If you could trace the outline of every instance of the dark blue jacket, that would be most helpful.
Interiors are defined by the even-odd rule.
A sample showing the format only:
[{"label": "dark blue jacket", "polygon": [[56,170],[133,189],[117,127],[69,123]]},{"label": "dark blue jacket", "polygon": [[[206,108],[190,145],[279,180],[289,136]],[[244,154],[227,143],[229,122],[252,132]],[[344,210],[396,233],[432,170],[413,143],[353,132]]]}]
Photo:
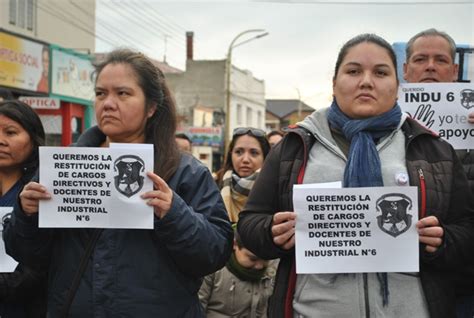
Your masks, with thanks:
[{"label": "dark blue jacket", "polygon": [[[0,273],[0,317],[5,318],[42,318],[46,316],[46,306],[47,272],[43,268],[39,268],[39,266],[29,267],[22,264],[18,264],[14,271],[9,273]],[[25,184],[31,180],[35,173],[33,166],[32,169],[28,169],[12,188],[4,195],[0,199],[0,207],[13,207],[17,201],[18,194]],[[10,215],[1,220],[6,224],[10,221]],[[0,228],[3,232],[3,225],[0,221]],[[4,244],[2,239],[0,239],[0,244]]]},{"label": "dark blue jacket", "polygon": [[[178,169],[168,182],[174,192],[171,210],[161,219],[155,218],[153,230],[104,229],[98,241],[79,287],[70,311],[70,317],[141,317],[205,317],[197,296],[202,277],[223,267],[231,254],[233,234],[220,193],[208,169],[192,156],[183,154]],[[48,313],[51,318],[58,317],[92,229],[39,229],[37,216],[28,217],[19,209],[15,209],[12,219],[4,234],[8,253],[24,264],[49,263]],[[77,146],[99,146],[103,136],[97,129],[78,141]]]}]

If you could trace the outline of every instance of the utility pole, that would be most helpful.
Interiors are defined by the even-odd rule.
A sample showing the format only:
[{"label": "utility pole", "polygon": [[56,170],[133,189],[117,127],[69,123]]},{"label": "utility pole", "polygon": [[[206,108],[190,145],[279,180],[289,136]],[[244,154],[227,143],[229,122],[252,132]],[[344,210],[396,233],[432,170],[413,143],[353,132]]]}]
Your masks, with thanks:
[{"label": "utility pole", "polygon": [[301,121],[302,120],[301,115],[302,111],[302,107],[301,96],[299,88],[296,87],[295,89],[296,89],[298,96],[298,111],[297,115],[298,117],[298,121]]},{"label": "utility pole", "polygon": [[[252,29],[241,32],[235,37],[231,42],[228,48],[227,56],[226,61],[226,79],[225,77],[226,85],[226,90],[225,119],[224,152],[224,157],[227,154],[230,141],[230,121],[231,87],[230,89],[231,83],[232,61],[231,63],[232,55],[232,49],[243,44],[248,42],[268,35],[268,32],[262,29]],[[252,33],[253,32],[259,32],[260,34],[236,44],[235,43],[240,37],[248,33]]]},{"label": "utility pole", "polygon": [[163,62],[166,63],[168,62],[166,62],[167,46],[167,38],[171,37],[170,36],[166,34],[164,34],[164,53]]}]

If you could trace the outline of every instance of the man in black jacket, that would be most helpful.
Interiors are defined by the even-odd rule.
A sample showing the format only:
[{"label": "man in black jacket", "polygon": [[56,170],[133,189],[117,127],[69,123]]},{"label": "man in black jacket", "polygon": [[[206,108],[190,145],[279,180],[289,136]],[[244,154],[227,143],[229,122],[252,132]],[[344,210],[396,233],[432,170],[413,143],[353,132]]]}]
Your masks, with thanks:
[{"label": "man in black jacket", "polygon": [[[408,41],[406,48],[406,61],[404,64],[404,79],[410,83],[432,83],[455,82],[458,77],[458,64],[455,63],[456,45],[453,39],[447,33],[439,31],[435,29],[428,29],[417,34]],[[471,191],[474,195],[474,151],[459,150],[457,154],[465,169],[468,178]],[[474,111],[469,114],[469,122],[474,124]]]},{"label": "man in black jacket", "polygon": [[[454,41],[447,33],[439,31],[435,29],[428,29],[417,34],[408,41],[406,48],[406,61],[404,64],[404,77],[407,82],[412,83],[453,82],[457,80],[458,76],[458,66],[455,62],[456,45]],[[463,273],[461,278],[462,286],[458,292],[462,295],[468,295],[459,298],[457,309],[459,318],[466,317],[474,317],[474,271],[472,263],[467,273]],[[470,150],[457,150],[457,155],[462,163],[469,181],[472,194],[474,194],[474,151]],[[474,112],[469,113],[469,122],[474,124]]]}]

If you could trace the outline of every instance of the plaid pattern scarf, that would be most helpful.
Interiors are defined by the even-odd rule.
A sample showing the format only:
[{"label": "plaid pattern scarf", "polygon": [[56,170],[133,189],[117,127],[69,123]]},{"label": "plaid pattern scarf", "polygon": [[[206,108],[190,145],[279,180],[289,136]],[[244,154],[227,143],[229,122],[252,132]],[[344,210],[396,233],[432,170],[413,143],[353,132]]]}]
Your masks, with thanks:
[{"label": "plaid pattern scarf", "polygon": [[251,189],[260,171],[260,169],[253,174],[247,177],[241,178],[235,173],[231,170],[226,171],[223,177],[223,187],[221,190],[221,194],[223,199],[231,222],[235,224],[238,220],[238,216],[244,207]]}]

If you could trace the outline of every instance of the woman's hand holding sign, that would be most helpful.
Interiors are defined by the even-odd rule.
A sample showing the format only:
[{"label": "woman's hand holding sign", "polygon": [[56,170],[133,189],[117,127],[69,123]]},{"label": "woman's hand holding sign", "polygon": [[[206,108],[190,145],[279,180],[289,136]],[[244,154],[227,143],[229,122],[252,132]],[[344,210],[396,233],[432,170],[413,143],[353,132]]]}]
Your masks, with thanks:
[{"label": "woman's hand holding sign", "polygon": [[416,224],[417,229],[419,234],[419,241],[426,245],[425,250],[428,252],[432,253],[436,252],[441,245],[443,241],[444,230],[440,225],[439,220],[434,216],[429,216],[419,220]]},{"label": "woman's hand holding sign", "polygon": [[470,112],[472,113],[469,113],[468,119],[469,123],[474,124],[474,112]]},{"label": "woman's hand holding sign", "polygon": [[147,204],[154,207],[154,212],[157,217],[161,219],[167,214],[171,207],[173,196],[173,191],[169,187],[165,181],[153,172],[148,172],[147,175],[154,183],[154,190],[145,193],[140,196],[144,199],[148,199]]},{"label": "woman's hand holding sign", "polygon": [[274,243],[278,246],[286,250],[293,248],[295,244],[295,225],[296,213],[292,212],[277,212],[273,217],[272,227],[271,229]]},{"label": "woman's hand holding sign", "polygon": [[19,196],[20,198],[20,204],[25,214],[30,215],[30,216],[38,213],[39,205],[39,200],[46,200],[51,198],[51,195],[48,193],[46,188],[40,184],[36,182],[29,182],[23,189]]}]

